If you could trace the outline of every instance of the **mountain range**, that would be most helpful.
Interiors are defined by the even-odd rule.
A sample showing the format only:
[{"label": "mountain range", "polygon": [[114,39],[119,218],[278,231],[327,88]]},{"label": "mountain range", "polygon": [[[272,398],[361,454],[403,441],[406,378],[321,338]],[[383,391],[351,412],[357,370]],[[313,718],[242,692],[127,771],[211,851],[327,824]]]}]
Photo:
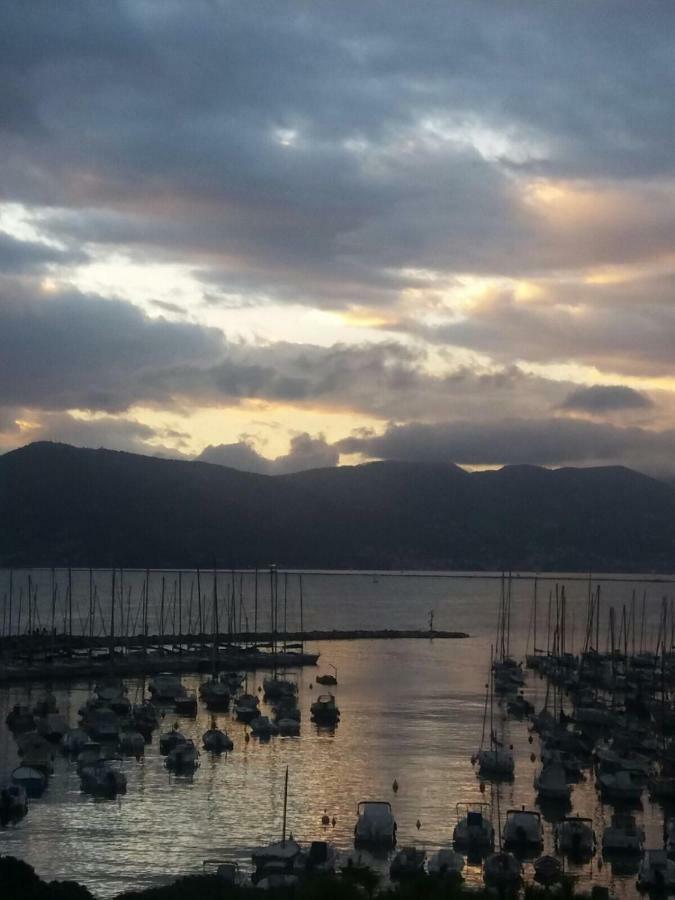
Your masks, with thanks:
[{"label": "mountain range", "polygon": [[163,459],[102,449],[96,450],[40,441],[0,456],[0,564],[6,566],[240,567],[269,566],[318,568],[669,572],[675,570],[675,489],[665,483],[623,467],[545,469],[532,466],[510,466],[494,471],[468,472],[450,463],[379,462],[272,476],[255,474],[206,463]]}]

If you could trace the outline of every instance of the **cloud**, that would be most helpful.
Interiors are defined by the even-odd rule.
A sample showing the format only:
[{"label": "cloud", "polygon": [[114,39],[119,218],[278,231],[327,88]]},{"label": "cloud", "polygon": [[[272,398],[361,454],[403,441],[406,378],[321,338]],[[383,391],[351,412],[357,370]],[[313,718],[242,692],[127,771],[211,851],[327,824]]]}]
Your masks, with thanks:
[{"label": "cloud", "polygon": [[463,420],[434,424],[411,423],[403,425],[390,425],[383,434],[371,436],[353,436],[337,442],[336,446],[343,454],[359,453],[369,458],[420,461],[451,461],[462,465],[481,466],[516,464],[535,464],[547,466],[615,464],[631,464],[644,471],[674,471],[673,456],[675,452],[675,430],[653,431],[637,427],[625,428],[583,420],[555,418],[535,420],[498,420],[482,423]]},{"label": "cloud", "polygon": [[647,409],[653,406],[651,399],[643,393],[628,387],[619,385],[594,385],[589,387],[580,387],[569,393],[561,405],[563,409],[585,412],[593,414],[600,414],[626,410]]},{"label": "cloud", "polygon": [[87,257],[85,253],[81,251],[59,249],[44,243],[24,240],[19,240],[4,232],[0,231],[0,271],[5,275],[9,274],[36,273],[55,263],[63,265],[84,261]]},{"label": "cloud", "polygon": [[237,443],[216,445],[210,445],[196,458],[200,461],[212,463],[242,470],[271,475],[287,474],[310,469],[334,467],[339,463],[339,451],[328,443],[323,435],[314,438],[306,432],[292,436],[289,453],[270,459],[257,452],[250,440],[240,439]]}]

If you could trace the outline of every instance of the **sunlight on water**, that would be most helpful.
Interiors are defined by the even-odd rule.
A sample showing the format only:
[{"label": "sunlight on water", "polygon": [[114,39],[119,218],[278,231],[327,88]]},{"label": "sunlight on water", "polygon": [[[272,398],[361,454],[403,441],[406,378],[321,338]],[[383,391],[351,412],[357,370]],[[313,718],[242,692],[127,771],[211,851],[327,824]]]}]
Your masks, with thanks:
[{"label": "sunlight on water", "polygon": [[[170,776],[159,753],[157,732],[142,759],[124,761],[128,793],[117,801],[95,800],[82,794],[74,764],[60,757],[44,798],[30,802],[29,814],[18,826],[0,830],[0,852],[14,854],[32,863],[43,878],[77,878],[103,899],[127,888],[163,883],[177,875],[200,871],[205,858],[224,857],[250,867],[250,848],[281,837],[284,772],[290,767],[288,828],[298,840],[329,839],[345,852],[352,848],[356,804],[363,799],[390,800],[398,822],[398,844],[416,843],[431,850],[451,842],[456,802],[491,799],[489,790],[482,796],[470,759],[480,743],[491,642],[495,639],[499,580],[309,575],[304,580],[304,619],[307,627],[425,627],[429,610],[434,609],[436,627],[468,631],[467,640],[340,641],[317,644],[320,668],[336,664],[340,686],[333,688],[343,716],[335,731],[320,730],[310,722],[310,703],[323,688],[313,683],[318,670],[307,667],[300,675],[301,737],[245,742],[245,726],[222,713],[216,717],[235,742],[233,753],[217,758],[202,751],[200,767],[191,778]],[[516,781],[500,788],[499,804],[502,820],[508,807],[534,804],[532,781],[536,769],[525,723],[498,720],[497,729],[516,748]],[[521,655],[532,642],[532,583],[514,584],[511,651]],[[602,807],[591,780],[573,787],[574,810],[600,824],[611,815],[611,807]],[[583,881],[611,883],[619,896],[634,894],[634,874],[617,877],[609,865],[600,868],[599,857],[577,873]],[[53,685],[59,706],[73,725],[93,685]],[[569,615],[575,619],[575,645],[579,648],[588,585],[581,581],[568,584]],[[0,722],[14,702],[36,702],[45,687],[16,685],[0,690]],[[648,846],[661,846],[662,811],[645,797],[638,818],[645,822]],[[167,713],[162,730],[179,720],[181,729],[199,744],[211,716],[201,705],[196,721]],[[14,739],[4,726],[0,734],[0,767],[7,774],[17,762]],[[650,595],[643,641],[650,641],[663,588],[647,586]],[[603,588],[616,604],[629,603],[634,585],[615,581]],[[72,597],[80,617],[86,603],[88,574],[77,573]],[[539,709],[543,701],[544,682],[529,672],[527,693]],[[550,584],[540,584],[539,643],[545,640],[546,603]],[[286,598],[289,627],[297,626],[297,581]],[[50,588],[50,572],[33,574],[39,593]],[[127,680],[130,700],[139,700],[144,688],[140,681]],[[251,615],[251,578],[246,578],[244,616]],[[249,674],[249,690],[261,685],[264,672]],[[204,674],[183,677],[187,686],[196,689]],[[468,881],[480,880],[479,866],[465,869]],[[546,823],[546,850],[552,850],[552,826]],[[142,576],[128,576],[135,597]],[[321,825],[324,808],[337,825]],[[225,604],[227,576],[222,575],[222,597]],[[396,795],[391,788],[395,778],[400,786]],[[97,572],[97,584],[108,577]]]}]

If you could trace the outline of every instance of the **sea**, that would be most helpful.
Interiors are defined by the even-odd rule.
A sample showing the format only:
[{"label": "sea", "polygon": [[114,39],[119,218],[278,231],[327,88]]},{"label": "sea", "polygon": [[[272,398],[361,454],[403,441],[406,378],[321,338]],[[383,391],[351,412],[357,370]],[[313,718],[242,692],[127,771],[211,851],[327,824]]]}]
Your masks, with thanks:
[{"label": "sea", "polygon": [[[24,633],[28,628],[103,634],[110,626],[112,597],[115,601],[116,635],[142,633],[146,616],[150,633],[209,631],[213,623],[214,595],[219,624],[265,629],[420,629],[426,637],[400,640],[338,640],[310,642],[305,648],[320,654],[317,666],[296,671],[302,719],[300,736],[245,740],[247,727],[226,713],[216,717],[235,743],[233,752],[217,757],[202,751],[199,767],[191,777],[170,775],[159,752],[157,732],[140,759],[124,759],[128,793],[112,801],[83,795],[73,761],[59,755],[48,788],[20,823],[0,830],[0,852],[26,859],[44,879],[77,879],[103,900],[126,890],[146,888],[212,868],[214,861],[236,861],[244,873],[250,871],[251,849],[282,837],[284,781],[288,769],[287,833],[300,841],[329,840],[346,856],[352,851],[357,804],[365,799],[390,801],[398,826],[398,847],[414,844],[431,853],[450,845],[460,803],[490,803],[495,824],[512,808],[537,809],[532,782],[539,765],[537,736],[494,704],[495,732],[515,749],[516,771],[512,784],[481,784],[472,762],[483,736],[491,649],[496,643],[501,596],[510,591],[510,653],[521,658],[535,645],[546,651],[556,598],[566,597],[566,650],[577,652],[585,646],[588,598],[600,590],[602,618],[599,633],[601,650],[610,643],[609,610],[614,608],[615,640],[624,617],[621,640],[631,650],[654,649],[663,605],[672,610],[675,577],[579,574],[486,573],[296,572],[150,572],[133,571],[4,570],[0,572],[0,633]],[[0,687],[0,777],[8,777],[19,761],[14,738],[3,722],[14,703],[35,704],[50,687],[70,724],[77,725],[79,709],[93,692],[93,682],[24,683]],[[588,865],[566,868],[581,886],[608,885],[616,897],[634,897],[637,864],[603,862],[600,848]],[[572,793],[573,812],[592,819],[598,841],[615,808],[602,802],[589,772]],[[663,822],[671,813],[645,794],[634,814],[646,830],[648,847],[663,847]],[[333,691],[342,714],[338,726],[328,731],[311,724],[309,707],[319,693]],[[199,745],[212,716],[201,704],[196,720],[167,712],[160,729],[170,729],[175,723]],[[528,671],[525,694],[540,709],[547,687],[539,675]],[[553,852],[553,827],[560,813],[543,810],[546,852]],[[140,702],[147,684],[140,679],[126,679],[130,700]],[[464,867],[467,883],[481,883],[481,865],[473,860]],[[323,689],[314,678],[336,668],[338,686]],[[259,691],[265,672],[253,670],[246,677],[248,691]],[[434,630],[464,631],[469,637],[453,639],[434,638]],[[207,674],[184,674],[184,685],[195,690]],[[386,880],[388,859],[369,859]]]}]

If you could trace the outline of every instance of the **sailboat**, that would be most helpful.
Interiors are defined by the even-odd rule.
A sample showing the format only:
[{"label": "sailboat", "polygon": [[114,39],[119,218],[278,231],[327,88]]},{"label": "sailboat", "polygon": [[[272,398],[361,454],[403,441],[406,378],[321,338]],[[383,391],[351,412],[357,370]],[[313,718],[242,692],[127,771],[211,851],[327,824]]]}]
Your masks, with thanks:
[{"label": "sailboat", "polygon": [[[481,776],[490,777],[496,776],[509,778],[513,776],[515,764],[512,750],[503,746],[496,736],[494,730],[494,679],[493,650],[491,646],[491,659],[489,681],[487,688],[483,724],[483,729],[480,749],[471,762],[478,764],[478,771]],[[489,748],[484,748],[486,722],[488,717],[489,708]]]},{"label": "sailboat", "polygon": [[284,786],[284,792],[282,834],[281,840],[252,850],[252,859],[255,869],[252,879],[259,887],[286,887],[291,886],[297,882],[297,877],[293,873],[294,862],[302,851],[301,847],[292,837],[286,838],[288,786],[288,767],[286,767]]}]

